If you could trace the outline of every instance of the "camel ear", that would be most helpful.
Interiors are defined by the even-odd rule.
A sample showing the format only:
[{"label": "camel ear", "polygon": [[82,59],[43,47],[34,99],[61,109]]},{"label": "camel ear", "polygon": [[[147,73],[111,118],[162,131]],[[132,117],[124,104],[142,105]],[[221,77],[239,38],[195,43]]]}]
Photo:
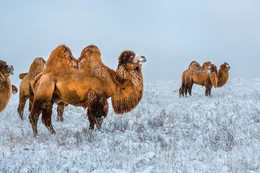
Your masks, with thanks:
[{"label": "camel ear", "polygon": [[126,54],[125,56],[124,54],[120,56],[119,59],[119,65],[126,63],[127,59]]}]

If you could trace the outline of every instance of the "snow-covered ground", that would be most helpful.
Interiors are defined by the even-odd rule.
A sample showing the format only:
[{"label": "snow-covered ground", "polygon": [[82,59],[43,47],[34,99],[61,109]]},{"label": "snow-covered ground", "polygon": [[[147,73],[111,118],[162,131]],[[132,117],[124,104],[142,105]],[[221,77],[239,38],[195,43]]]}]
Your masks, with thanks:
[{"label": "snow-covered ground", "polygon": [[89,123],[84,109],[70,106],[65,109],[64,122],[56,122],[56,105],[53,109],[53,125],[57,134],[51,135],[42,122],[38,120],[38,137],[33,138],[31,126],[28,120],[28,102],[25,111],[25,120],[21,121],[16,110],[18,105],[18,94],[13,95],[6,110],[0,116],[0,172],[109,172],[114,173],[129,172],[229,172],[260,172],[260,79],[232,79],[224,87],[212,90],[212,99],[204,96],[205,87],[194,85],[193,95],[186,98],[179,98],[178,90],[180,86],[180,81],[151,82],[145,83],[143,99],[133,111],[124,115],[116,115],[110,104],[108,117],[104,121],[101,131],[88,131]]}]

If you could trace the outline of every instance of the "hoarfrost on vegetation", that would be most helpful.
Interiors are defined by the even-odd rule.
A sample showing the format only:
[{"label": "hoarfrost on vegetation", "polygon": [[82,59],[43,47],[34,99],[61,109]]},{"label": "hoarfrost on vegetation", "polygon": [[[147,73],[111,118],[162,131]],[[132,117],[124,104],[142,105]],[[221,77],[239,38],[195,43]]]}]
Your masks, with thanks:
[{"label": "hoarfrost on vegetation", "polygon": [[33,138],[31,126],[28,120],[28,102],[25,109],[25,120],[21,121],[16,111],[18,104],[18,95],[13,95],[6,109],[0,116],[0,172],[114,172],[118,173],[133,172],[252,172],[260,172],[260,80],[246,80],[238,79],[229,81],[223,88],[212,89],[212,98],[204,97],[204,89],[200,86],[193,86],[193,96],[180,99],[178,91],[181,81],[155,82],[145,83],[143,99],[133,111],[124,115],[115,115],[110,102],[109,113],[100,131],[92,131],[88,129],[89,123],[84,109],[71,106],[64,109],[64,122],[57,122],[56,104],[53,109],[53,125],[57,134],[51,135],[42,123],[38,120],[38,137]]}]

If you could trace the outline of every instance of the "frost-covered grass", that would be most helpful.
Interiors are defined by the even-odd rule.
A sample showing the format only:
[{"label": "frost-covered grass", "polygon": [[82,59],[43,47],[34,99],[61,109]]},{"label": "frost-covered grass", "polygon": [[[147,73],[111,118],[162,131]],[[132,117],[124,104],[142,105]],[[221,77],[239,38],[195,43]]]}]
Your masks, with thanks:
[{"label": "frost-covered grass", "polygon": [[21,121],[16,110],[18,105],[18,94],[12,97],[7,108],[0,116],[0,172],[260,172],[260,79],[236,79],[228,82],[224,87],[212,90],[212,98],[204,97],[205,88],[194,86],[193,96],[179,99],[178,90],[180,86],[180,81],[154,82],[145,83],[143,100],[133,111],[124,115],[116,115],[111,106],[108,116],[104,121],[101,131],[88,131],[89,123],[84,109],[70,106],[65,109],[64,122],[56,122],[56,105],[53,109],[53,125],[57,134],[51,135],[39,119],[38,124],[38,137],[33,138],[32,131],[28,118],[28,103],[25,112],[25,120]]}]

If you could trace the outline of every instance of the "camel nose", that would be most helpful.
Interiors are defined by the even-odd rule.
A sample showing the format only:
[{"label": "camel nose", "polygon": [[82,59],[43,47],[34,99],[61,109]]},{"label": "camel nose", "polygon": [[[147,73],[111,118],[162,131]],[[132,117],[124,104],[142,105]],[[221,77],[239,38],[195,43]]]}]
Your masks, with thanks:
[{"label": "camel nose", "polygon": [[138,58],[139,64],[139,65],[143,65],[147,60],[146,60],[145,56],[141,56]]},{"label": "camel nose", "polygon": [[231,69],[232,68],[228,65],[227,67],[229,71]]},{"label": "camel nose", "polygon": [[15,74],[13,73],[14,69],[12,65],[8,65],[7,68],[10,75],[11,75]]}]

